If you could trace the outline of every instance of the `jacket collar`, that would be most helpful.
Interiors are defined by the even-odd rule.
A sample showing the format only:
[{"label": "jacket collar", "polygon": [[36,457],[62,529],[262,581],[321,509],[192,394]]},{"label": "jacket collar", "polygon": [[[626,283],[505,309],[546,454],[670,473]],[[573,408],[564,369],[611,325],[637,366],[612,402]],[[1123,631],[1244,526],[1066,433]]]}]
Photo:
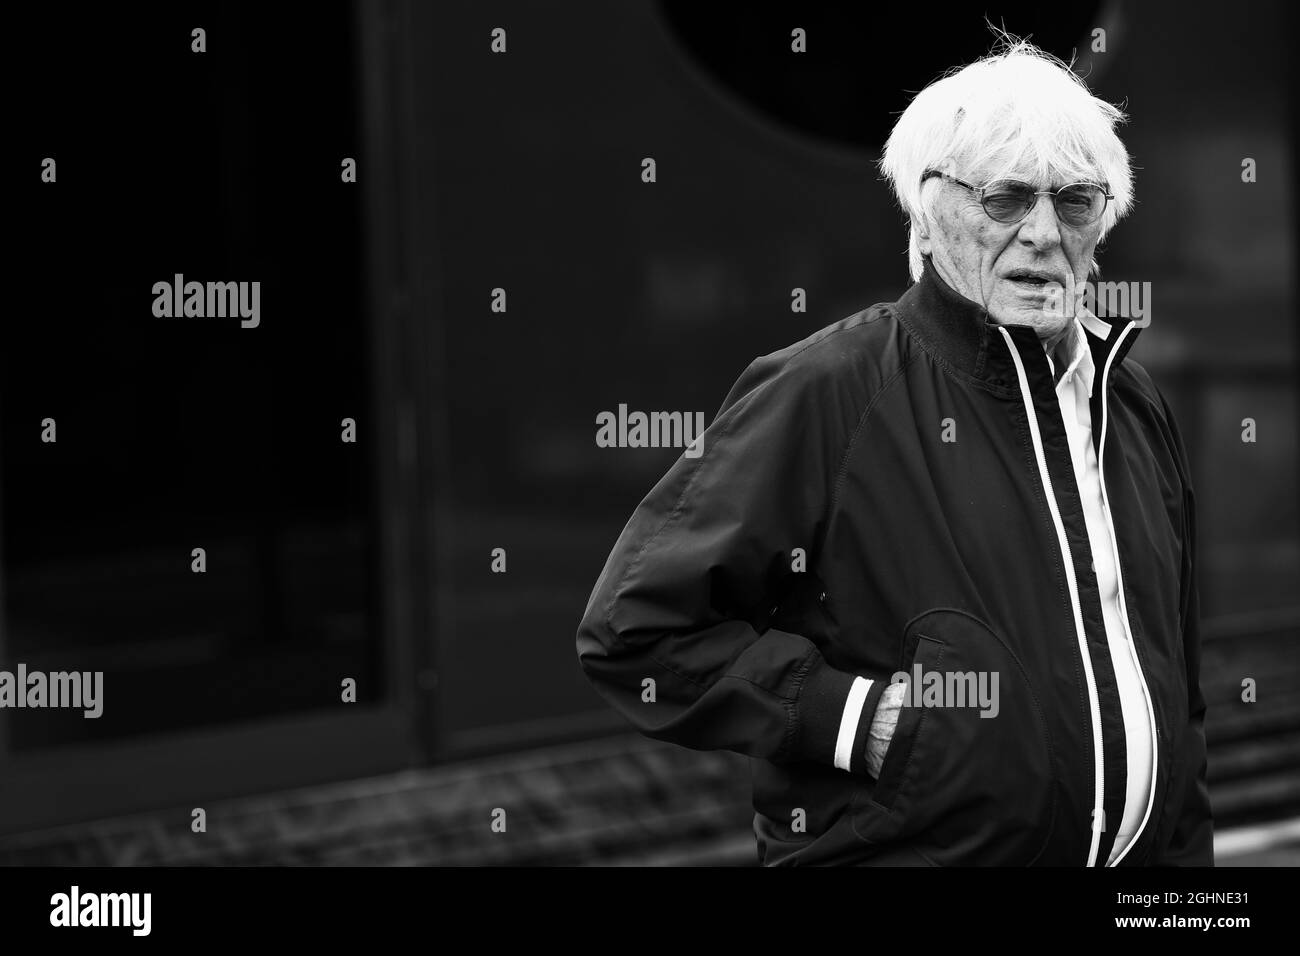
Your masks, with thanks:
[{"label": "jacket collar", "polygon": [[[941,278],[926,255],[921,279],[910,287],[895,304],[896,316],[922,347],[955,376],[1006,399],[1020,397],[1017,369],[998,324],[983,307],[959,294]],[[1117,367],[1141,331],[1131,320],[1108,323],[1086,310],[1076,321],[1076,335],[1081,335],[1094,370],[1103,370],[1109,357],[1113,367]],[[1033,393],[1055,391],[1051,364],[1035,331],[1028,325],[1003,325],[1015,346]],[[1086,380],[1091,394],[1093,381]],[[1084,361],[1076,352],[1074,361]]]}]

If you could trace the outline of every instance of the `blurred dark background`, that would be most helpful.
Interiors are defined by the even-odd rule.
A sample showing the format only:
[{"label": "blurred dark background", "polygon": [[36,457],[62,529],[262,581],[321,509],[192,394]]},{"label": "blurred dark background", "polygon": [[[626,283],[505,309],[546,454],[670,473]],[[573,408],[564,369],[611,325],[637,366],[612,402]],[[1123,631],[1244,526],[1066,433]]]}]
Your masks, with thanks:
[{"label": "blurred dark background", "polygon": [[[1280,0],[1233,4],[1081,3],[1061,12],[1028,2],[946,9],[640,2],[624,4],[324,3],[301,7],[209,2],[106,9],[23,8],[13,13],[8,164],[11,308],[0,327],[0,668],[104,671],[104,717],[54,710],[0,711],[0,862],[753,863],[748,763],[734,754],[697,754],[631,737],[583,679],[573,633],[606,556],[631,511],[680,451],[596,447],[596,414],[628,407],[713,412],[746,364],[874,302],[896,299],[908,284],[904,220],[872,168],[895,117],[929,80],[988,52],[991,21],[1075,63],[1097,94],[1127,109],[1139,204],[1101,252],[1104,279],[1152,282],[1152,322],[1132,352],[1168,397],[1195,460],[1212,782],[1221,863],[1300,860],[1300,531],[1297,397],[1294,13]],[[199,281],[261,281],[262,323],[153,317],[151,286],[178,273]],[[1258,681],[1258,703],[1240,702],[1242,678]],[[208,833],[191,833],[192,808],[206,808]],[[57,184],[39,181],[44,157],[57,160]],[[507,809],[507,834],[489,831],[493,809]],[[790,52],[793,28],[807,30],[807,54]],[[358,182],[340,181],[343,158],[357,159]],[[658,182],[641,182],[642,158],[656,159]],[[807,312],[790,311],[792,288],[807,290]],[[40,441],[44,418],[56,419],[58,443]],[[1244,158],[1257,160],[1258,182],[1240,181]],[[207,550],[207,572],[190,572],[195,547]],[[357,421],[357,442],[340,441],[344,417]],[[193,28],[206,30],[207,52],[191,52]],[[357,702],[340,701],[343,679],[356,680]],[[1245,417],[1256,420],[1257,442],[1240,441]],[[494,548],[506,550],[506,573],[490,570]],[[506,53],[490,51],[496,27],[506,30]]]}]

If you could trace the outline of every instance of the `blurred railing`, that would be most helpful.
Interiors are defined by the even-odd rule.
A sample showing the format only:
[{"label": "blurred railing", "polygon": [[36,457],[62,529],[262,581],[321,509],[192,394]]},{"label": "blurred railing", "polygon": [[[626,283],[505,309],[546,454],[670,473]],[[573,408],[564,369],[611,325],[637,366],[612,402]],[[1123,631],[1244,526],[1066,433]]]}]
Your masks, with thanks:
[{"label": "blurred railing", "polygon": [[[208,805],[208,832],[192,833],[188,807],[29,834],[0,841],[0,863],[227,865],[495,865],[755,865],[748,760],[730,752],[694,752],[627,733],[425,769]],[[1220,618],[1204,622],[1202,683],[1208,702],[1209,774],[1217,831],[1300,815],[1300,664],[1293,653],[1300,630],[1300,606],[1278,610]],[[1241,701],[1240,677],[1254,675],[1259,685],[1255,704]],[[505,830],[492,828],[495,811],[504,810]]]},{"label": "blurred railing", "polygon": [[[1207,702],[1206,732],[1209,751],[1209,780],[1217,827],[1228,827],[1300,814],[1300,653],[1300,606],[1209,619],[1203,626],[1201,687]],[[1246,701],[1245,679],[1253,681],[1253,702]]]}]

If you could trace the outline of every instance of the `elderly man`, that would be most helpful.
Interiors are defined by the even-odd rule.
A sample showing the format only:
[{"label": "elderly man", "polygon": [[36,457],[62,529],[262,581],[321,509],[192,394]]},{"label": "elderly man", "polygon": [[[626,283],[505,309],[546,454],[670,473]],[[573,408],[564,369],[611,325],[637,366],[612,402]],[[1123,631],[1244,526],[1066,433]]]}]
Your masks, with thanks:
[{"label": "elderly man", "polygon": [[1125,356],[1142,330],[1133,320],[1096,318],[1081,302],[1097,244],[1133,203],[1128,155],[1113,129],[1123,118],[1058,61],[1023,42],[937,81],[915,97],[890,136],[881,165],[910,220],[911,287],[894,303],[875,305],[748,366],[703,437],[702,455],[680,458],[634,512],[597,582],[577,636],[579,660],[594,686],[645,735],[699,749],[727,748],[751,756],[758,856],[764,864],[1212,865],[1212,819],[1207,795],[1194,556],[1195,516],[1187,457],[1170,409],[1144,369]]}]

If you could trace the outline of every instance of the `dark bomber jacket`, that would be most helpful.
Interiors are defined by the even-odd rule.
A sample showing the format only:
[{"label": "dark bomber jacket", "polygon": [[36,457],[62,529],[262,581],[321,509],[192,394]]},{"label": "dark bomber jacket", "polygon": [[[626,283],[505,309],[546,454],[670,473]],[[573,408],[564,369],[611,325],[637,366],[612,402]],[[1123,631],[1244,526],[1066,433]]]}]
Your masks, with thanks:
[{"label": "dark bomber jacket", "polygon": [[[631,515],[595,586],[576,639],[581,666],[598,691],[643,734],[697,749],[727,748],[751,756],[758,857],[763,864],[1100,865],[1109,857],[1127,786],[1124,727],[1081,502],[1048,359],[1032,327],[1001,325],[945,284],[927,260],[923,277],[895,303],[873,305],[747,367],[703,437],[703,454],[680,457]],[[1087,332],[1097,372],[1091,404],[1092,430],[1119,555],[1122,595],[1154,721],[1155,785],[1140,830],[1119,865],[1212,865],[1212,832],[1200,687],[1194,501],[1186,453],[1170,410],[1144,368],[1125,356],[1142,329],[1116,319],[1105,338]],[[1001,709],[992,720],[971,708],[904,706],[877,780],[865,770],[866,728],[890,676],[919,664],[926,671],[998,672]],[[874,679],[847,771],[832,762],[842,714],[855,674]],[[645,679],[654,679],[654,701],[642,698]]]}]

